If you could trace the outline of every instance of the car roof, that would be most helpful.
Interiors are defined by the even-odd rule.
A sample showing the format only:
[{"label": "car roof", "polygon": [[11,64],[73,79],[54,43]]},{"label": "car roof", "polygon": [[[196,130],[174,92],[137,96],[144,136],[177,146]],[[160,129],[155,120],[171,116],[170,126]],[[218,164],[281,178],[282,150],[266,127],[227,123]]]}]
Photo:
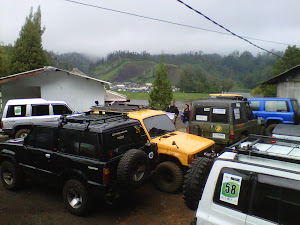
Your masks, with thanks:
[{"label": "car roof", "polygon": [[193,104],[193,106],[210,106],[225,107],[231,104],[235,104],[237,103],[244,104],[247,102],[245,101],[236,100],[224,99],[204,99],[206,100],[195,101]]},{"label": "car roof", "polygon": [[247,163],[256,164],[262,166],[275,167],[279,169],[287,170],[291,170],[300,173],[300,142],[275,138],[261,136],[259,135],[249,135],[247,138],[234,144],[231,146],[227,147],[225,152],[218,159],[223,159]]},{"label": "car roof", "polygon": [[264,98],[248,98],[248,101],[255,100],[266,100],[279,101],[282,100],[280,101],[284,100],[286,101],[289,100],[297,100],[294,98],[284,98],[270,97],[266,97]]},{"label": "car roof", "polygon": [[7,105],[17,105],[34,104],[43,104],[52,103],[63,104],[67,104],[63,101],[50,101],[40,98],[31,98],[29,99],[12,99],[7,102]]}]

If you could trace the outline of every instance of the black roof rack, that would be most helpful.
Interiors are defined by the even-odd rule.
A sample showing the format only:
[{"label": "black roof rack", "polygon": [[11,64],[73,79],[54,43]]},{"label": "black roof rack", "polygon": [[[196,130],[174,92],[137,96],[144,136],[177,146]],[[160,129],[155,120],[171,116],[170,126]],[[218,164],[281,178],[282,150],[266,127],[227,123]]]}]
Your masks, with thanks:
[{"label": "black roof rack", "polygon": [[109,122],[117,121],[122,120],[126,120],[130,118],[126,115],[127,114],[121,113],[111,115],[101,114],[92,114],[86,113],[84,114],[80,114],[69,116],[61,116],[61,126],[70,122],[70,123],[74,123],[87,124],[86,129],[89,129],[91,122],[94,124],[103,124]]},{"label": "black roof rack", "polygon": [[[148,107],[141,105],[128,104],[121,102],[115,102],[111,105],[107,106],[92,106],[91,109],[97,109],[101,111],[118,112],[124,112],[137,111],[143,109],[147,109]],[[98,113],[101,114],[101,112]]]},{"label": "black roof rack", "polygon": [[[251,134],[246,138],[230,146],[225,148],[225,151],[230,151],[238,153],[236,157],[238,160],[238,155],[246,155],[259,157],[268,159],[272,159],[300,164],[300,141],[282,139],[265,136]],[[288,147],[291,149],[287,152],[277,152],[279,151],[274,152],[274,146],[277,150],[281,147],[283,148]],[[260,150],[257,148],[257,144],[267,144],[265,150]],[[290,153],[296,153],[296,156]]]}]

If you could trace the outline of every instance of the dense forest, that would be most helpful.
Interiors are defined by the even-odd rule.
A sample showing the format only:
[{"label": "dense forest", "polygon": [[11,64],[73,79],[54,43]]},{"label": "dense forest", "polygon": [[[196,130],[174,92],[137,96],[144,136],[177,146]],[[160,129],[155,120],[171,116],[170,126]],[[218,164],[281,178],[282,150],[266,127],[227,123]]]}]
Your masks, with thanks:
[{"label": "dense forest", "polygon": [[[180,88],[186,92],[204,92],[227,91],[233,88],[236,90],[247,90],[255,88],[258,84],[272,77],[272,68],[278,58],[266,53],[259,54],[255,56],[247,51],[241,53],[234,51],[233,53],[223,56],[216,54],[205,54],[202,52],[192,52],[180,54],[164,54],[165,61],[168,73],[168,78],[172,84]],[[93,77],[112,82],[133,82],[143,84],[148,82],[152,83],[160,60],[160,55],[152,55],[144,51],[140,53],[125,51],[117,51],[109,54],[105,57],[101,58],[94,58],[78,53],[55,54],[54,52],[45,51],[50,65],[59,68],[69,70],[77,68],[86,74]],[[2,76],[10,74],[9,65],[9,57],[12,46],[0,46],[0,75]],[[283,52],[277,52],[277,54],[283,55]]]},{"label": "dense forest", "polygon": [[[181,54],[164,54],[165,62],[167,66],[168,73],[168,77],[172,84],[184,88],[183,82],[187,80],[187,76],[189,75],[190,82],[202,84],[209,88],[203,88],[199,90],[190,90],[193,92],[209,92],[210,87],[218,85],[225,85],[238,87],[244,89],[251,89],[255,87],[260,83],[272,77],[272,68],[278,58],[265,53],[254,56],[249,52],[240,53],[236,51],[226,56],[222,56],[217,54],[205,54],[201,52],[192,52]],[[74,66],[90,76],[105,80],[112,82],[120,82],[129,81],[143,84],[147,82],[152,82],[155,76],[155,72],[159,63],[160,55],[152,55],[146,52],[139,53],[126,51],[118,51],[109,54],[104,58],[93,61],[81,54],[73,53],[58,55],[51,53],[50,64],[54,66],[70,69]],[[276,53],[282,55],[282,51]]]}]

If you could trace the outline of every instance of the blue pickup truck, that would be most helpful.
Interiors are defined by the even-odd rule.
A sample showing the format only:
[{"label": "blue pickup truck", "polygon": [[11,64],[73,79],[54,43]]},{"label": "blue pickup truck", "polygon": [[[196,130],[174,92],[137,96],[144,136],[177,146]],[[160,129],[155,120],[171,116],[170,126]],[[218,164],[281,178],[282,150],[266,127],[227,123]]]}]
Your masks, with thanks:
[{"label": "blue pickup truck", "polygon": [[251,109],[254,115],[261,118],[265,119],[267,127],[266,131],[267,135],[271,135],[273,130],[277,124],[281,123],[286,124],[298,124],[300,119],[299,106],[297,99],[291,98],[252,98],[248,99]]}]

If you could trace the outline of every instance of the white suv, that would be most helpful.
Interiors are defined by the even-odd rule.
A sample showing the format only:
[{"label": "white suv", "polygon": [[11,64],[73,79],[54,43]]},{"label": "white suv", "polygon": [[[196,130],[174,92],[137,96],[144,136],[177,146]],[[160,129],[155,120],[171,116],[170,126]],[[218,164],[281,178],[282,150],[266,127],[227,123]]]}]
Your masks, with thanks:
[{"label": "white suv", "polygon": [[299,224],[300,216],[300,143],[298,142],[253,135],[242,141],[228,148],[227,151],[214,160],[204,157],[195,159],[188,170],[185,179],[183,189],[185,202],[188,207],[193,210],[197,209],[192,224],[253,224]]},{"label": "white suv", "polygon": [[16,138],[25,137],[30,131],[33,125],[37,124],[41,122],[53,122],[57,123],[61,115],[66,114],[72,114],[73,110],[65,102],[61,101],[48,101],[44,99],[38,98],[33,99],[19,99],[9,100],[5,106],[1,122],[1,126],[4,133]]}]

